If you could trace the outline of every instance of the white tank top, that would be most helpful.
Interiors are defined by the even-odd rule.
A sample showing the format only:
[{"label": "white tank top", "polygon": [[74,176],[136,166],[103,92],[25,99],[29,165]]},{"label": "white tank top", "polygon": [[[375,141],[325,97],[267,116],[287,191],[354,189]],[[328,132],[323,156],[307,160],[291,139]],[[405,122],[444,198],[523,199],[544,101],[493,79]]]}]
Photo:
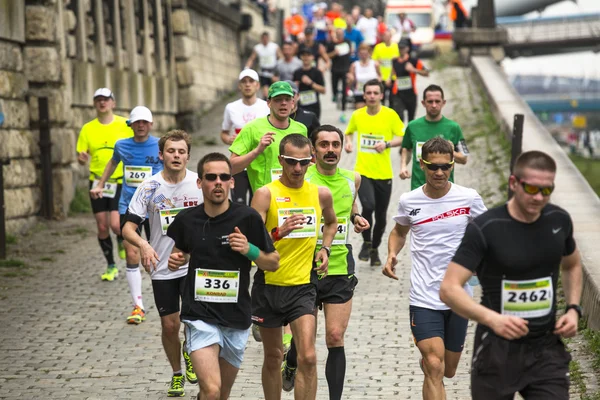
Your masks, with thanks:
[{"label": "white tank top", "polygon": [[378,77],[376,69],[374,60],[370,59],[367,66],[361,66],[360,60],[354,61],[355,66],[356,86],[354,93],[355,95],[358,94],[358,95],[363,94],[363,87],[366,82],[372,79],[377,79]]}]

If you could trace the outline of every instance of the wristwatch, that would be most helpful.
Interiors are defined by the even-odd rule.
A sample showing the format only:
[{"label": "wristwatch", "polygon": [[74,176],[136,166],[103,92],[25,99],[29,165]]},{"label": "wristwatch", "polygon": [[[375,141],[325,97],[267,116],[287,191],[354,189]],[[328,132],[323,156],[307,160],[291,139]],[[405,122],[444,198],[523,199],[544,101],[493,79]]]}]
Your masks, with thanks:
[{"label": "wristwatch", "polygon": [[574,304],[568,304],[565,309],[565,313],[567,313],[570,309],[574,309],[578,314],[579,318],[582,318],[583,314],[583,311],[580,305]]},{"label": "wristwatch", "polygon": [[391,148],[391,142],[387,141],[389,142],[385,142],[386,144],[386,148]]},{"label": "wristwatch", "polygon": [[331,248],[327,246],[322,246],[321,249],[324,249],[326,252],[328,257],[329,257],[331,252]]},{"label": "wristwatch", "polygon": [[354,226],[355,224],[355,219],[358,215],[358,217],[362,217],[362,215],[358,213],[354,213],[356,214],[351,214],[350,219],[351,222]]}]

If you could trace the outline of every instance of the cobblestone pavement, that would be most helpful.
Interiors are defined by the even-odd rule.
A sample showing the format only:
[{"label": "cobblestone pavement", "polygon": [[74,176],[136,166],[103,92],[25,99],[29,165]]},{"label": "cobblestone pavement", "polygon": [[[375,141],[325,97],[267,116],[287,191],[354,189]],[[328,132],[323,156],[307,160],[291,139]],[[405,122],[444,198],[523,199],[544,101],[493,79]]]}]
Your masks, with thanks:
[{"label": "cobblestone pavement", "polygon": [[[125,319],[131,310],[131,301],[125,275],[124,261],[119,262],[121,274],[117,281],[110,283],[99,280],[105,264],[95,237],[95,226],[91,215],[72,217],[66,221],[41,224],[26,237],[19,237],[17,243],[9,246],[9,257],[23,261],[25,265],[0,270],[0,398],[93,399],[165,399],[170,370],[160,342],[160,321],[154,304],[149,277],[145,274],[143,290],[148,320],[139,326],[126,325]],[[408,318],[409,254],[406,248],[401,253],[398,282],[385,278],[379,268],[372,268],[365,262],[357,262],[359,283],[355,292],[354,307],[346,338],[347,380],[344,397],[348,399],[421,399],[422,374],[418,366],[419,355],[411,337]],[[263,348],[250,337],[244,362],[230,398],[261,399],[260,372]],[[468,399],[472,327],[470,323],[470,333],[456,378],[445,381],[449,399]],[[456,180],[465,186],[480,187],[484,179],[485,154],[473,154],[467,166],[457,166]],[[327,352],[324,341],[324,323],[320,314],[317,343],[319,366],[318,399],[328,399],[324,373],[324,364]],[[337,122],[339,115],[328,94],[323,97],[323,122],[345,127]],[[393,216],[400,195],[409,189],[409,182],[395,178],[388,216]],[[222,109],[217,109],[202,127],[204,134],[218,135]],[[193,170],[200,156],[211,151],[226,151],[225,146],[196,146],[189,166]],[[431,82],[445,84],[448,75],[462,80],[468,73],[459,71],[418,81],[421,88]],[[445,115],[452,117],[454,106],[465,107],[465,100],[456,94],[449,101]],[[354,156],[344,154],[342,167],[353,168]],[[197,387],[188,384],[185,398],[192,398],[198,391]],[[393,150],[393,160],[396,173],[399,168],[399,153]],[[351,239],[356,250],[361,244],[360,237],[354,234]],[[387,238],[381,248],[381,257],[385,260]],[[292,394],[284,393],[284,400],[293,398]],[[388,222],[386,237],[394,223]]]}]

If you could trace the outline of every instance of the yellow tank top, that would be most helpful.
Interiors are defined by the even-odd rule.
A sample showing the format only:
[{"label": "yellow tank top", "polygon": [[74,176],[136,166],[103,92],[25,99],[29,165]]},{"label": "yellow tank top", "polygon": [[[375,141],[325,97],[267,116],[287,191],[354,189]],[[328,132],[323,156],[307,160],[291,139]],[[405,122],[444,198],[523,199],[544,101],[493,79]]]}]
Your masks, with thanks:
[{"label": "yellow tank top", "polygon": [[294,231],[284,238],[274,243],[275,249],[280,253],[280,268],[274,272],[264,271],[264,283],[279,286],[295,286],[310,283],[311,271],[313,267],[314,256],[317,240],[317,231],[322,212],[319,199],[318,186],[305,181],[301,188],[289,188],[283,185],[279,179],[267,185],[271,193],[271,198],[265,224],[268,232],[283,224],[286,218],[294,214],[301,213],[308,219],[303,228]]}]

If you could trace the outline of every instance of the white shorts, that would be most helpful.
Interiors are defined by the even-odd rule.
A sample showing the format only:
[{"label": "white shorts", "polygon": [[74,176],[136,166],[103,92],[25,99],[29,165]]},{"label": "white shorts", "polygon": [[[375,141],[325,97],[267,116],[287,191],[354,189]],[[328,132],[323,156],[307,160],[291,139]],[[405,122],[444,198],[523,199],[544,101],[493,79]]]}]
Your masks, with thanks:
[{"label": "white shorts", "polygon": [[188,354],[200,349],[208,347],[214,344],[219,344],[220,348],[220,352],[219,356],[233,366],[239,369],[243,360],[244,353],[250,330],[248,329],[242,330],[230,328],[218,325],[209,324],[200,320],[182,320],[185,325],[186,341],[186,350]]}]

